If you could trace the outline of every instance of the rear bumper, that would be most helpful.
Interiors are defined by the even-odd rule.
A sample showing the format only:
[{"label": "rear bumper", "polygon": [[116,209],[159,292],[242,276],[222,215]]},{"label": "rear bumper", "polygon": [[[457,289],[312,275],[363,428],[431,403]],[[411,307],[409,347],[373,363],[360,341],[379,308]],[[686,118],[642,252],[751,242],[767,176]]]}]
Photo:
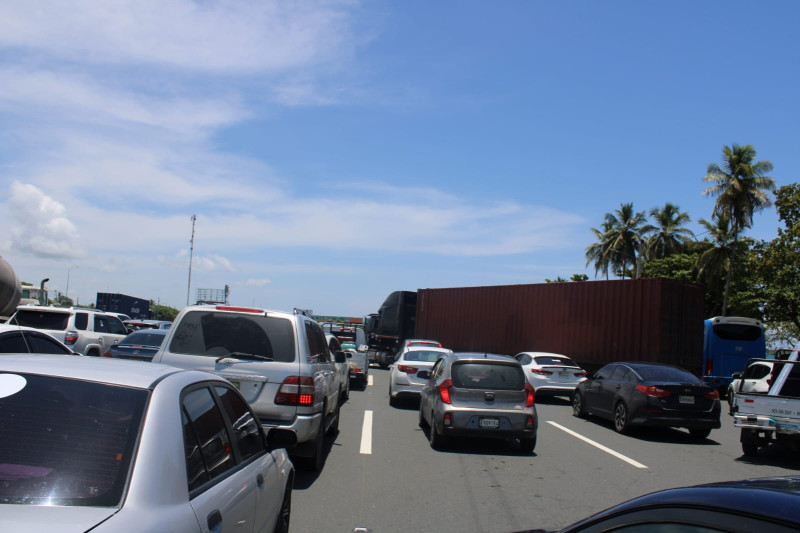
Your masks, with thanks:
[{"label": "rear bumper", "polygon": [[[446,410],[435,415],[435,424],[444,436],[453,436],[487,438],[535,438],[538,427],[538,418],[535,411],[516,412],[481,410]],[[481,427],[481,419],[497,419],[498,423],[497,427]],[[449,414],[452,422],[448,425],[444,424],[445,414]],[[527,427],[528,417],[532,417],[532,427]]]},{"label": "rear bumper", "polygon": [[720,416],[720,411],[703,412],[691,415],[672,413],[668,411],[661,412],[639,412],[631,418],[630,423],[633,425],[638,425],[648,427],[674,427],[716,429],[721,427]]},{"label": "rear bumper", "polygon": [[266,428],[277,427],[284,429],[291,429],[296,433],[298,445],[291,452],[302,452],[303,444],[312,442],[317,435],[322,421],[322,413],[317,413],[313,415],[297,415],[290,424],[282,423],[277,423],[273,420],[260,419],[260,423]]},{"label": "rear bumper", "polygon": [[392,383],[392,397],[420,397],[424,384],[402,384]]}]

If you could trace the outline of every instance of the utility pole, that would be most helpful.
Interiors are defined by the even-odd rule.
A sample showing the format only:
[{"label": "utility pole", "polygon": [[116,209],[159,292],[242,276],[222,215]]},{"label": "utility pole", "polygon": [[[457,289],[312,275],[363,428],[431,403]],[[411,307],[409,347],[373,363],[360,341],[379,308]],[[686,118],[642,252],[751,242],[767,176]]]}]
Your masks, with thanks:
[{"label": "utility pole", "polygon": [[191,219],[192,223],[192,231],[190,243],[190,250],[189,273],[187,289],[187,306],[189,305],[190,301],[191,276],[193,253],[193,248],[195,231],[196,215],[192,215]]}]

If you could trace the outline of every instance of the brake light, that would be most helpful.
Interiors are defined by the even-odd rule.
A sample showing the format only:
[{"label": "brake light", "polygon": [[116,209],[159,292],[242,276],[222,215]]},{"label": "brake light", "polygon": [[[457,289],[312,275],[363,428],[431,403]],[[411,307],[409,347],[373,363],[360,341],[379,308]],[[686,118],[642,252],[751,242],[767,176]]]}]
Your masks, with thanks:
[{"label": "brake light", "polygon": [[451,379],[446,379],[441,383],[439,387],[440,395],[442,401],[447,404],[451,404],[450,391],[450,387],[452,387],[453,383]]},{"label": "brake light", "polygon": [[534,426],[534,421],[532,416],[528,416],[526,420],[526,429],[532,429]]},{"label": "brake light", "polygon": [[549,371],[541,369],[535,368],[531,368],[531,372],[535,374],[542,375],[551,375],[554,373],[551,371]]},{"label": "brake light", "polygon": [[670,392],[659,388],[654,386],[637,385],[636,389],[641,392],[648,396],[657,397],[666,397],[670,396]]},{"label": "brake light", "polygon": [[313,405],[315,393],[314,379],[312,377],[292,376],[288,376],[282,383],[275,397],[275,404],[284,405],[293,405],[308,406]]},{"label": "brake light", "polygon": [[526,396],[526,402],[525,406],[530,407],[534,405],[535,394],[535,390],[533,386],[526,382],[525,384]]},{"label": "brake light", "polygon": [[414,374],[419,370],[418,368],[404,365],[398,365],[397,367],[398,371],[403,372],[409,374]]},{"label": "brake light", "polygon": [[452,424],[452,418],[450,413],[446,413],[444,416],[443,421],[443,425],[446,426],[451,426]]},{"label": "brake light", "polygon": [[580,371],[582,372],[578,372],[574,373],[574,376],[579,377],[584,377],[588,374],[587,373],[586,371]]},{"label": "brake light", "polygon": [[78,339],[78,332],[76,331],[67,331],[65,334],[65,338],[64,343],[67,345],[72,345],[76,343]]},{"label": "brake light", "polygon": [[216,306],[215,309],[222,311],[242,312],[249,313],[257,313],[259,314],[264,313],[264,310],[255,308],[236,307],[230,306]]},{"label": "brake light", "polygon": [[110,358],[112,357],[110,350],[106,350],[103,354],[103,357]]},{"label": "brake light", "polygon": [[718,400],[719,398],[719,394],[717,390],[713,390],[709,392],[707,392],[704,396],[705,398],[711,400]]}]

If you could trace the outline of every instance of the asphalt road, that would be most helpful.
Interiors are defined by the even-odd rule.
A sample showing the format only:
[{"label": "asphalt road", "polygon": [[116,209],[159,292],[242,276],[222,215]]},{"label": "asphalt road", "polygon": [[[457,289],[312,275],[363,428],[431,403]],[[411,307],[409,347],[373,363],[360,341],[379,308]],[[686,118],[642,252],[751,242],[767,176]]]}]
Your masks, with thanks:
[{"label": "asphalt road", "polygon": [[536,400],[539,423],[537,447],[533,455],[524,455],[513,445],[495,441],[459,441],[446,451],[435,451],[429,446],[425,432],[418,426],[418,404],[411,401],[396,409],[388,405],[388,370],[370,368],[371,384],[363,390],[351,389],[350,400],[341,409],[340,434],[326,441],[328,453],[325,466],[319,474],[297,471],[290,529],[297,532],[389,532],[412,531],[460,532],[507,532],[538,528],[557,529],[622,501],[660,489],[717,481],[800,473],[800,460],[787,450],[774,446],[763,451],[755,460],[743,457],[736,430],[724,404],[722,426],[702,442],[692,441],[685,430],[636,430],[630,435],[617,435],[611,424],[599,419],[583,420],[573,417],[567,400]]}]

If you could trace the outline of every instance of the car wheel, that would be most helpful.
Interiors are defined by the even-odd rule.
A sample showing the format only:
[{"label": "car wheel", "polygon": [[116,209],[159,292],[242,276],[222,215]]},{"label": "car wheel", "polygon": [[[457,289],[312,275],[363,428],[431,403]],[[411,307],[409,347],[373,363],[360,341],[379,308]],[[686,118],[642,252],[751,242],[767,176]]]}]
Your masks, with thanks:
[{"label": "car wheel", "polygon": [[711,428],[689,428],[690,435],[693,439],[700,440],[706,439],[711,433]]},{"label": "car wheel", "polygon": [[327,435],[334,435],[338,434],[339,430],[340,413],[341,405],[337,400],[337,406],[335,410],[335,420],[331,424],[327,432]]},{"label": "car wheel", "polygon": [[576,390],[573,395],[572,400],[573,416],[581,418],[585,418],[586,414],[581,393]]},{"label": "car wheel", "polygon": [[742,429],[740,438],[743,455],[747,456],[752,457],[757,455],[759,446],[758,445],[755,432],[752,430],[746,429]]},{"label": "car wheel", "polygon": [[348,384],[344,390],[343,389],[340,396],[341,400],[342,401],[347,401],[349,398],[349,377],[348,379]]},{"label": "car wheel", "polygon": [[531,454],[534,450],[536,445],[537,439],[536,435],[535,437],[529,438],[521,438],[520,443],[522,452],[526,454]]},{"label": "car wheel", "polygon": [[390,383],[389,392],[389,402],[390,406],[395,407],[397,407],[398,403],[398,398],[397,398],[392,395],[393,393],[391,385],[391,381]]},{"label": "car wheel", "polygon": [[429,425],[429,442],[432,449],[438,450],[443,448],[445,441],[445,437],[437,432],[435,421],[434,417],[432,412]]},{"label": "car wheel", "polygon": [[314,440],[313,449],[314,447],[313,455],[304,459],[303,463],[306,468],[312,471],[317,472],[321,471],[324,463],[324,422],[320,422],[320,427]]},{"label": "car wheel", "polygon": [[290,480],[286,487],[276,523],[274,533],[288,533],[289,529],[289,526],[291,510],[292,480]]},{"label": "car wheel", "polygon": [[619,433],[627,433],[629,429],[629,423],[627,409],[624,403],[621,401],[616,404],[614,412],[614,429]]},{"label": "car wheel", "polygon": [[420,427],[424,427],[426,424],[423,413],[422,405],[420,405],[420,409],[418,411],[418,423]]}]

